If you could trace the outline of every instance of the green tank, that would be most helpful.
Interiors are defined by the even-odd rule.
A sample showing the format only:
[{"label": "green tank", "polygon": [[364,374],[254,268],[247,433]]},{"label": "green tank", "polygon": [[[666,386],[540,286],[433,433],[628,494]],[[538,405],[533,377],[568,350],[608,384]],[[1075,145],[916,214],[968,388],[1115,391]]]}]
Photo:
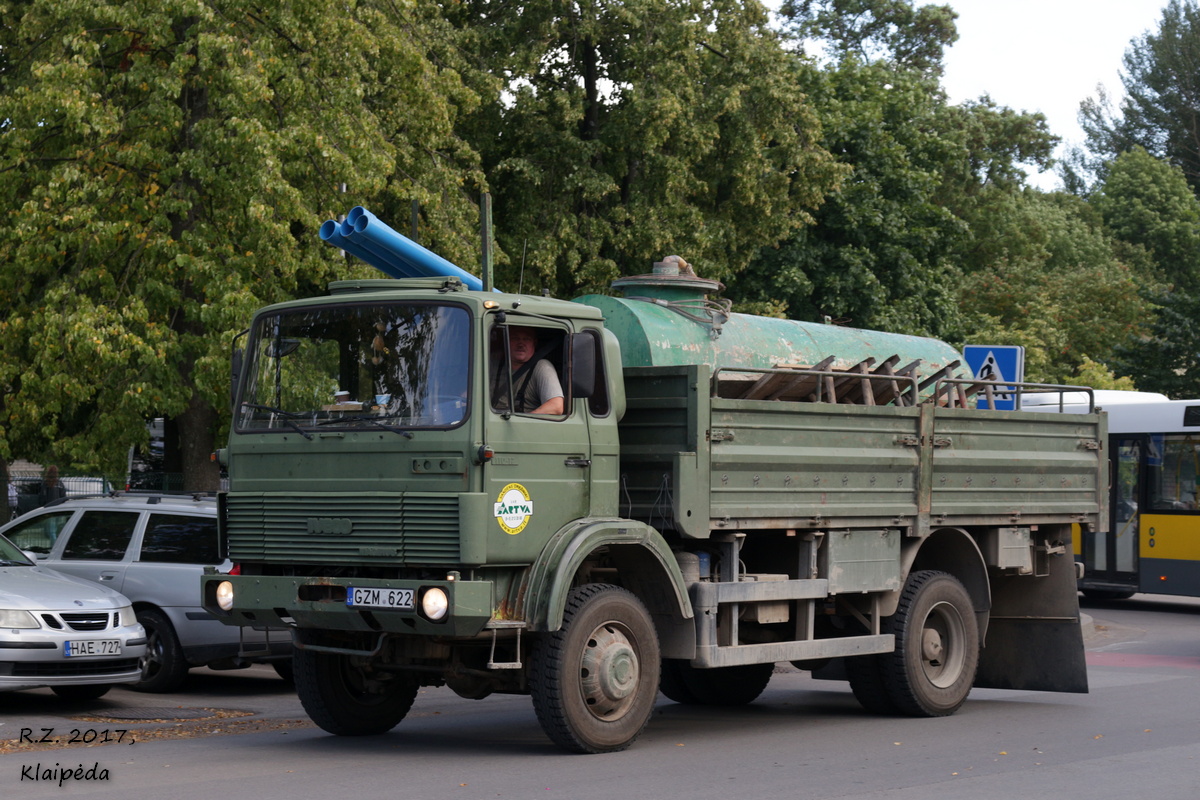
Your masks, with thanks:
[{"label": "green tank", "polygon": [[620,341],[623,367],[705,365],[715,370],[723,368],[769,369],[785,365],[815,366],[824,362],[827,369],[846,370],[864,362],[879,365],[889,361],[899,370],[916,361],[914,375],[929,376],[946,369],[948,377],[970,378],[959,353],[947,343],[929,338],[851,328],[834,325],[730,313],[728,303],[708,299],[708,294],[724,288],[720,282],[697,277],[683,260],[673,256],[655,264],[653,273],[619,279],[612,284],[625,296],[584,295],[574,301],[601,309],[607,326]]}]

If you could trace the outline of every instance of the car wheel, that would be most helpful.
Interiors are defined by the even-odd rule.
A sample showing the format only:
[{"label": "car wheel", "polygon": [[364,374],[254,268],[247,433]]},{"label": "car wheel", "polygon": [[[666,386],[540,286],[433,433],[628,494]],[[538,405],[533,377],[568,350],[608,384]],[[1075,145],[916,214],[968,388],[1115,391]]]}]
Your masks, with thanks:
[{"label": "car wheel", "polygon": [[50,689],[60,698],[70,701],[86,701],[98,699],[103,696],[111,689],[111,685],[103,684],[81,685],[54,686]]},{"label": "car wheel", "polygon": [[174,691],[184,684],[189,667],[176,634],[170,622],[161,612],[154,610],[137,611],[137,620],[146,629],[147,637],[146,654],[141,661],[142,679],[130,687],[136,691],[159,693]]}]

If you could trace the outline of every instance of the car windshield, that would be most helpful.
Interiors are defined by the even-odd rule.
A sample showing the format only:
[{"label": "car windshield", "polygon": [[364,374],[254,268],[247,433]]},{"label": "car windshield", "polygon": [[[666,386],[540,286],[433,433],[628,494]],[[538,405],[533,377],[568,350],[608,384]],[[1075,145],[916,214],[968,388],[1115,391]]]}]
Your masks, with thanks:
[{"label": "car windshield", "polygon": [[4,537],[0,536],[0,566],[29,566],[33,563],[15,544]]},{"label": "car windshield", "polygon": [[239,431],[297,431],[309,437],[313,429],[383,429],[407,435],[410,429],[451,427],[467,418],[470,314],[462,306],[428,303],[375,304],[297,309],[259,317],[251,335],[237,418]]}]

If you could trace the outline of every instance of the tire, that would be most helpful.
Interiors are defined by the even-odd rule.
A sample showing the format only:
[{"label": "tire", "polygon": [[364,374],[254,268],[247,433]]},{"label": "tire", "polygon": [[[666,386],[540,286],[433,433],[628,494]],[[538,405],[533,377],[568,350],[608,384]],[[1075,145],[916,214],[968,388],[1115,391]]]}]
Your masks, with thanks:
[{"label": "tire", "polygon": [[137,691],[155,693],[171,692],[180,688],[185,681],[190,666],[185,658],[177,636],[169,620],[161,612],[154,610],[139,610],[136,618],[146,630],[147,640],[146,655],[141,659],[142,679],[129,687]]},{"label": "tire", "polygon": [[98,699],[107,694],[112,685],[102,684],[95,685],[78,685],[56,686],[51,687],[52,692],[64,700],[71,701],[88,701]]},{"label": "tire", "polygon": [[636,740],[650,719],[659,688],[660,650],[655,630],[647,609],[637,597],[623,588],[602,584],[590,584],[573,590],[567,600],[561,629],[542,636],[534,643],[530,655],[530,687],[535,711],[543,729],[552,741],[568,751],[582,753],[612,752],[625,749]]},{"label": "tire", "polygon": [[294,652],[292,661],[297,692],[304,709],[315,723],[327,732],[341,736],[362,736],[386,733],[402,721],[413,705],[419,686],[411,677],[373,670],[358,657],[299,649]]},{"label": "tire", "polygon": [[1085,597],[1092,600],[1103,601],[1112,601],[1129,599],[1135,594],[1135,590],[1122,590],[1090,589],[1081,589]]},{"label": "tire", "polygon": [[[660,688],[668,698],[682,704],[720,706],[740,706],[753,702],[768,685],[774,670],[774,664],[754,664],[705,669],[695,668],[685,661],[664,658]],[[662,687],[669,686],[671,693]]]},{"label": "tire", "polygon": [[901,596],[896,613],[888,620],[887,630],[896,636],[895,652],[880,657],[883,681],[890,699],[900,713],[922,717],[946,716],[952,714],[963,704],[973,684],[979,657],[979,635],[973,605],[963,585],[949,573],[936,571],[919,571],[910,575]]},{"label": "tire", "polygon": [[289,660],[271,662],[271,666],[281,679],[288,683],[294,683],[295,681],[293,662]]},{"label": "tire", "polygon": [[883,672],[884,667],[878,654],[845,658],[845,665],[847,676],[854,696],[863,708],[870,713],[882,715],[896,715],[899,710],[889,694],[884,681]]},{"label": "tire", "polygon": [[688,666],[686,662],[678,659],[662,659],[660,667],[660,679],[659,690],[668,699],[680,704],[691,705],[700,705],[700,700],[689,689],[682,675],[682,666]]}]

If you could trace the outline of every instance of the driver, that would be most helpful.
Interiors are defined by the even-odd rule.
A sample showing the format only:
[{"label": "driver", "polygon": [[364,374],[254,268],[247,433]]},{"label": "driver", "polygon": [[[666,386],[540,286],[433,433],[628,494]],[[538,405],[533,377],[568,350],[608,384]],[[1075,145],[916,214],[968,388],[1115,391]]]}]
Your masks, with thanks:
[{"label": "driver", "polygon": [[[510,326],[509,331],[509,343],[508,358],[512,373],[514,412],[523,413],[563,415],[565,407],[565,397],[556,371],[548,359],[538,359],[531,364],[537,348],[537,334],[533,328],[522,326]],[[494,409],[509,410],[509,378],[510,370],[503,359],[494,359],[491,380],[491,389]]]}]

